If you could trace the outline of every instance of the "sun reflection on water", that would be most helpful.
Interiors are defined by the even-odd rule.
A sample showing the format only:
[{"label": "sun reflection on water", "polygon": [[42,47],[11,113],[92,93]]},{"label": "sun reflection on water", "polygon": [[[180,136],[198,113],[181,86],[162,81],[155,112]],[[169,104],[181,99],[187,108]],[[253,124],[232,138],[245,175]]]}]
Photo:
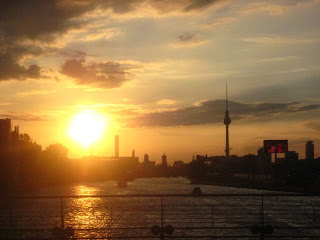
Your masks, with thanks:
[{"label": "sun reflection on water", "polygon": [[[108,225],[110,217],[110,213],[107,207],[107,203],[105,199],[101,198],[89,197],[82,198],[74,198],[70,200],[69,210],[67,214],[67,217],[73,227],[79,229],[98,228],[102,228]],[[99,188],[81,185],[75,187],[74,191],[75,195],[85,195],[90,196],[98,194]],[[80,237],[89,237],[85,236],[90,232],[83,231],[85,232],[79,232],[78,235]],[[104,236],[108,235],[104,232]]]}]

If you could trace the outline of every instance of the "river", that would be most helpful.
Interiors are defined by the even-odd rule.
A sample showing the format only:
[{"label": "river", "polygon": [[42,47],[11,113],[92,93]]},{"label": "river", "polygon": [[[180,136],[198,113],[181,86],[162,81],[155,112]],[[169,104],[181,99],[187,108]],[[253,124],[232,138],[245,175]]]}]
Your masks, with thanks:
[{"label": "river", "polygon": [[[222,236],[239,236],[234,238],[253,239],[249,237],[251,233],[250,229],[252,225],[261,223],[261,196],[241,197],[166,197],[162,199],[158,197],[128,198],[119,197],[105,198],[96,197],[74,198],[62,198],[63,212],[63,225],[75,228],[77,237],[99,237],[142,236],[152,236],[150,228],[155,225],[161,226],[161,204],[163,209],[164,226],[171,225],[175,228],[174,235],[184,239],[190,239],[186,236],[220,236],[214,239],[223,239]],[[15,230],[8,233],[15,238],[37,237],[41,238],[52,236],[50,230],[55,226],[61,226],[61,198],[45,198],[43,199],[17,199],[8,203],[2,203],[0,218],[2,224],[0,229],[8,229]],[[191,185],[186,178],[151,178],[147,179],[137,179],[129,183],[127,188],[118,188],[116,182],[112,181],[102,182],[87,182],[66,186],[43,187],[27,195],[44,196],[113,195],[126,196],[134,194],[190,194],[196,185]],[[284,236],[292,233],[291,228],[299,227],[302,229],[294,229],[294,234],[319,234],[319,224],[320,202],[318,197],[310,197],[306,198],[273,196],[273,197],[264,198],[263,221],[278,228],[275,232],[279,235]],[[204,194],[267,194],[273,192],[262,190],[246,189],[207,185],[198,185]],[[28,229],[31,231],[17,231],[19,229]],[[309,227],[307,232],[302,228]],[[9,234],[2,230],[1,234]],[[37,231],[41,228],[45,231]]]}]

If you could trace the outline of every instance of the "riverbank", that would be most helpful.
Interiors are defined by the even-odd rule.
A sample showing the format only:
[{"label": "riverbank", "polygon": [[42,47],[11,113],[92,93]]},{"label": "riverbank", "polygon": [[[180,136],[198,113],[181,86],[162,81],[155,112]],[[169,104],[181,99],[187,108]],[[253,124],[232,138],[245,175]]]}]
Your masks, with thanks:
[{"label": "riverbank", "polygon": [[200,185],[198,184],[205,185],[211,185],[228,187],[232,187],[246,189],[264,190],[273,191],[290,192],[307,194],[314,193],[320,193],[319,185],[311,184],[307,186],[296,186],[283,184],[279,183],[271,182],[253,181],[235,178],[194,178],[189,180],[191,184],[193,184]]}]

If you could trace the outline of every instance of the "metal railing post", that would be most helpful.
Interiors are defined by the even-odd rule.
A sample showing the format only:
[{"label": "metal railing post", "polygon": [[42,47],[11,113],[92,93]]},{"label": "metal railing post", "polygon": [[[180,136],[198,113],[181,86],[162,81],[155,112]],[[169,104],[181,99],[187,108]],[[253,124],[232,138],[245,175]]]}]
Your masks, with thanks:
[{"label": "metal railing post", "polygon": [[13,223],[13,209],[11,205],[10,210],[10,224],[12,227]]},{"label": "metal railing post", "polygon": [[[261,198],[261,223],[262,229],[265,229],[264,228],[264,195],[262,195]],[[260,232],[260,240],[264,240],[265,238],[264,234],[265,236],[264,230],[263,230],[261,231]]]},{"label": "metal railing post", "polygon": [[63,230],[64,228],[64,208],[63,203],[63,199],[61,196],[60,201],[60,211],[61,219],[60,217],[61,222],[60,226]]},{"label": "metal railing post", "polygon": [[212,229],[214,226],[214,219],[213,210],[213,206],[211,206],[211,221]]},{"label": "metal railing post", "polygon": [[160,239],[162,240],[166,239],[164,237],[163,227],[164,229],[164,216],[163,201],[163,197],[160,197],[161,207],[161,228],[162,230],[160,234]]}]

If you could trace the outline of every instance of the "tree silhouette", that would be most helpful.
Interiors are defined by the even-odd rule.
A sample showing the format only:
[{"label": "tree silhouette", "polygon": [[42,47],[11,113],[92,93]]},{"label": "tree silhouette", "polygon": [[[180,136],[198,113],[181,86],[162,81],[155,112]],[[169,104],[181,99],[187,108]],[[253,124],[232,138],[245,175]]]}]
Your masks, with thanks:
[{"label": "tree silhouette", "polygon": [[58,143],[56,144],[52,144],[50,145],[45,149],[43,153],[45,157],[45,158],[50,159],[60,160],[64,160],[68,158],[68,149],[63,145]]}]

